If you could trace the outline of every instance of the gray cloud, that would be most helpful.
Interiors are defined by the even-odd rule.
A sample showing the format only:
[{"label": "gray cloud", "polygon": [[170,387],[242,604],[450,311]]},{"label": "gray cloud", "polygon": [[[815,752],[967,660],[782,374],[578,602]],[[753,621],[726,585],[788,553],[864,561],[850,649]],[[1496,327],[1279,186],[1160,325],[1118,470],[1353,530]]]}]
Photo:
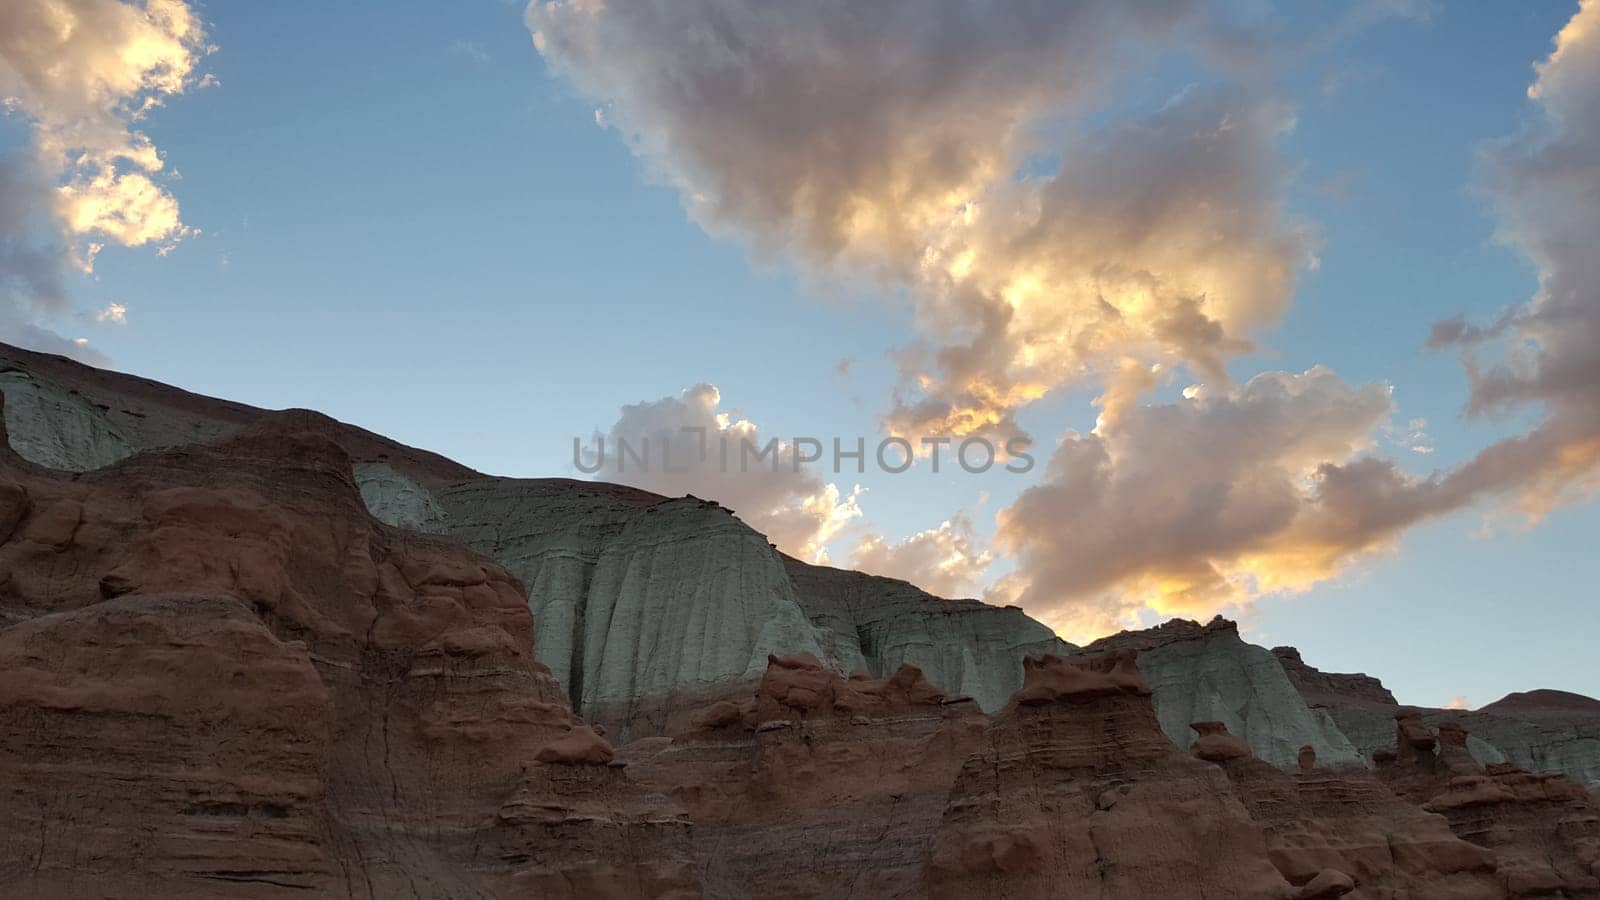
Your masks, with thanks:
[{"label": "gray cloud", "polygon": [[51,330],[46,324],[70,313],[71,301],[64,283],[70,253],[48,217],[48,192],[33,160],[16,157],[0,157],[0,341],[65,355],[96,364],[105,363],[103,355]]},{"label": "gray cloud", "polygon": [[[1484,416],[1527,404],[1543,408],[1545,418],[1532,433],[1489,447],[1459,475],[1481,493],[1511,493],[1522,510],[1537,516],[1555,504],[1592,492],[1600,483],[1600,261],[1594,238],[1600,231],[1600,1],[1586,0],[1558,36],[1553,54],[1537,66],[1538,76],[1528,92],[1540,116],[1521,133],[1486,147],[1482,160],[1484,188],[1500,217],[1499,238],[1527,255],[1537,269],[1540,287],[1532,301],[1509,310],[1488,326],[1473,326],[1458,318],[1438,324],[1429,339],[1432,346],[1463,345],[1471,392],[1468,412]],[[1493,341],[1500,358],[1486,365],[1478,355],[1480,347]]]},{"label": "gray cloud", "polygon": [[[857,504],[859,489],[848,493],[816,476],[807,464],[796,465],[794,444],[778,440],[770,456],[756,457],[773,438],[763,435],[755,424],[721,409],[721,394],[713,384],[698,384],[676,396],[624,406],[618,418],[603,436],[606,458],[598,477],[670,496],[692,495],[719,501],[789,554],[812,561],[826,561],[826,544],[861,513]],[[634,455],[621,453],[624,442]],[[746,442],[752,449],[743,457]]]}]

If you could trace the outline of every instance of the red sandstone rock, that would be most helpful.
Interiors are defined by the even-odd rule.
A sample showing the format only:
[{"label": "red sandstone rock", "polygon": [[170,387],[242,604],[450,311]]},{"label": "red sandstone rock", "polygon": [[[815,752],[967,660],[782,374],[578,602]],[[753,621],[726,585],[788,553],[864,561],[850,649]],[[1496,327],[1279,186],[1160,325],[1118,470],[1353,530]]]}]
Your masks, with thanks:
[{"label": "red sandstone rock", "polygon": [[1131,651],[1116,651],[1092,657],[1066,658],[1051,656],[1024,659],[1025,685],[1015,696],[1014,703],[1024,705],[1043,705],[1059,701],[1086,702],[1100,696],[1127,694],[1150,695],[1151,689],[1135,664],[1136,654]]},{"label": "red sandstone rock", "polygon": [[1352,892],[1357,885],[1351,877],[1336,869],[1329,868],[1321,871],[1309,882],[1302,886],[1295,896],[1299,900],[1329,900]]},{"label": "red sandstone rock", "polygon": [[1190,896],[1285,897],[1291,888],[1268,861],[1263,833],[1231,795],[1220,770],[1178,751],[1159,729],[1146,686],[1131,665],[1131,653],[1093,659],[1043,659],[1027,667],[1028,680],[1014,704],[989,724],[980,751],[964,763],[934,842],[922,886],[933,897]]},{"label": "red sandstone rock", "polygon": [[841,677],[808,657],[770,658],[766,673],[745,702],[721,701],[709,705],[686,730],[670,739],[646,739],[623,746],[617,755],[634,779],[682,804],[694,822],[694,839],[704,863],[708,895],[725,897],[916,896],[928,846],[959,768],[981,740],[984,717],[969,703],[947,704],[914,667],[904,666],[889,678]]},{"label": "red sandstone rock", "polygon": [[[523,773],[541,746],[577,730],[561,689],[531,657],[533,626],[520,585],[495,564],[455,544],[385,527],[365,513],[344,452],[291,415],[263,422],[217,444],[139,455],[90,474],[63,476],[0,454],[0,737],[0,896],[252,896],[294,892],[362,897],[475,895],[527,888],[542,896],[694,895],[698,887],[682,814],[609,768],[602,783]],[[521,797],[568,825],[555,832],[496,814]]]},{"label": "red sandstone rock", "polygon": [[575,724],[566,734],[540,748],[534,758],[539,762],[560,765],[605,765],[612,762],[615,754],[613,748],[595,729],[583,724]]},{"label": "red sandstone rock", "polygon": [[1197,733],[1198,738],[1190,748],[1190,752],[1194,757],[1210,762],[1222,763],[1230,760],[1252,758],[1252,751],[1247,743],[1229,733],[1225,723],[1213,721],[1192,723],[1190,727]]},{"label": "red sandstone rock", "polygon": [[886,678],[840,677],[809,657],[775,658],[747,697],[709,697],[681,733],[612,749],[600,731],[577,721],[547,669],[531,658],[533,627],[521,586],[500,567],[454,543],[382,526],[364,512],[345,456],[321,416],[249,412],[253,426],[219,443],[140,455],[82,476],[49,472],[19,460],[0,439],[0,896],[536,896],[540,897],[969,896],[1487,897],[1600,895],[1600,815],[1589,793],[1564,778],[1472,763],[1463,728],[1403,713],[1395,722],[1398,750],[1373,771],[1306,764],[1291,775],[1258,760],[1215,723],[1197,723],[1196,760],[1162,735],[1127,635],[1103,657],[1028,660],[1023,687],[1002,714],[987,718],[905,666]]},{"label": "red sandstone rock", "polygon": [[1557,773],[1532,774],[1505,763],[1479,769],[1466,751],[1466,730],[1454,722],[1442,722],[1436,739],[1415,715],[1397,716],[1397,742],[1404,752],[1378,768],[1378,773],[1400,795],[1447,819],[1452,831],[1465,840],[1493,852],[1499,887],[1509,896],[1600,896],[1600,812],[1585,789]]}]

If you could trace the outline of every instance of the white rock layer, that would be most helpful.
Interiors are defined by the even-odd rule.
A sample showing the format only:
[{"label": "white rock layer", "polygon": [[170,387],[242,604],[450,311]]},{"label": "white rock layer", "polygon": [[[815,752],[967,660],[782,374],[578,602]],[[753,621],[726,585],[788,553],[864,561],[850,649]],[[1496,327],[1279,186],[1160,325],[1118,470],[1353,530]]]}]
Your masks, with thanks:
[{"label": "white rock layer", "polygon": [[1098,641],[1084,648],[1088,653],[1114,649],[1139,649],[1138,666],[1153,689],[1153,700],[1162,729],[1180,748],[1188,748],[1197,737],[1189,724],[1204,721],[1225,722],[1230,733],[1247,741],[1258,758],[1287,769],[1296,765],[1300,747],[1313,746],[1320,764],[1361,763],[1362,757],[1329,716],[1319,716],[1304,702],[1271,650],[1242,641],[1235,623],[1219,618],[1205,626],[1179,619],[1141,632],[1128,632]]}]

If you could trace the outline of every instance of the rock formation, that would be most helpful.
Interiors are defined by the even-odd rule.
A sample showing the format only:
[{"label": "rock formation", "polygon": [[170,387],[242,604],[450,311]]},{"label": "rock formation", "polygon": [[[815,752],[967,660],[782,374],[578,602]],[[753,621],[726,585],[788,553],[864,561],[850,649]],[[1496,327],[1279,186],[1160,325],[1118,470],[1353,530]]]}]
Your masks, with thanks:
[{"label": "rock formation", "polygon": [[971,697],[983,710],[999,710],[1023,684],[1022,661],[1028,657],[1071,652],[1074,648],[1017,607],[996,607],[973,600],[942,600],[904,581],[822,566],[810,565],[786,556],[784,561],[798,601],[831,654],[848,672],[859,668],[883,678],[904,665],[913,665],[951,694]]},{"label": "rock formation", "polygon": [[1322,760],[1331,763],[1359,761],[1358,752],[1331,719],[1308,706],[1273,653],[1241,639],[1236,624],[1220,617],[1205,625],[1179,619],[1144,631],[1125,632],[1096,641],[1082,649],[1090,654],[1127,649],[1139,651],[1139,667],[1152,686],[1157,714],[1165,733],[1182,748],[1196,740],[1189,723],[1199,721],[1223,722],[1230,732],[1246,740],[1260,758],[1285,769],[1297,765],[1301,747],[1311,746]]},{"label": "rock formation", "polygon": [[1467,750],[1467,730],[1455,722],[1442,722],[1436,732],[1430,730],[1419,712],[1405,710],[1396,717],[1396,754],[1383,754],[1376,773],[1398,795],[1447,820],[1454,834],[1493,853],[1497,881],[1506,896],[1600,896],[1600,807],[1595,806],[1587,790],[1559,773],[1530,773],[1504,762],[1481,767]]},{"label": "rock formation", "polygon": [[1288,887],[1267,858],[1263,834],[1232,793],[1220,771],[1177,750],[1162,732],[1132,652],[1080,659],[1045,658],[1027,669],[1027,683],[1014,702],[988,725],[981,750],[964,763],[934,842],[924,886],[932,897],[1190,896],[1284,897]]},{"label": "rock formation", "polygon": [[[576,711],[626,737],[661,733],[700,702],[743,691],[762,672],[768,654],[811,653],[842,674],[861,669],[884,676],[906,663],[918,666],[943,687],[997,710],[1021,683],[1021,661],[1027,654],[1071,649],[1019,610],[933,597],[903,582],[799,563],[775,551],[766,539],[716,503],[692,498],[669,499],[628,487],[560,478],[514,479],[485,476],[431,453],[409,448],[357,428],[326,420],[325,434],[349,454],[363,501],[375,517],[394,526],[450,537],[491,558],[526,585],[531,612],[541,624],[536,653],[564,687]],[[7,415],[18,453],[38,464],[68,471],[91,471],[139,451],[179,446],[229,435],[267,413],[0,344],[0,388],[13,403]]]},{"label": "rock formation", "polygon": [[643,739],[620,751],[632,777],[679,802],[693,817],[695,844],[704,857],[706,894],[721,897],[747,896],[759,884],[761,895],[777,897],[915,897],[931,839],[958,769],[981,739],[984,717],[971,700],[948,700],[913,667],[905,665],[888,678],[842,677],[807,656],[770,659],[767,671],[748,697],[713,705],[689,729],[670,738]]},{"label": "rock formation", "polygon": [[[526,586],[528,606],[539,623],[535,656],[549,667],[576,711],[622,740],[673,730],[705,703],[745,693],[771,654],[809,653],[840,674],[859,670],[883,678],[909,662],[952,696],[971,696],[983,710],[997,711],[1021,685],[1024,657],[1074,651],[1020,610],[933,597],[902,581],[806,564],[779,554],[759,535],[711,500],[670,499],[623,486],[566,479],[507,479],[482,475],[442,457],[324,418],[323,434],[347,452],[362,499],[374,516],[397,527],[450,537],[493,559]],[[1310,745],[1324,763],[1364,760],[1392,744],[1394,699],[1375,677],[1319,673],[1289,647],[1268,651],[1240,640],[1235,626],[1224,619],[1207,625],[1178,621],[1105,639],[1090,649],[1139,648],[1163,729],[1180,747],[1189,745],[1191,721],[1221,720],[1262,758],[1287,769],[1297,765],[1300,747]],[[0,392],[6,394],[14,447],[29,460],[58,470],[90,471],[136,452],[224,438],[268,413],[0,344]],[[1463,715],[1475,759],[1564,772],[1581,783],[1600,787],[1600,713],[1548,702],[1518,702]]]},{"label": "rock formation", "polygon": [[[1178,623],[1109,638],[1076,652],[1017,611],[933,598],[903,583],[789,561],[716,504],[592,482],[494,479],[309,412],[267,413],[8,349],[0,381],[0,864],[0,896],[709,897],[1227,896],[1231,898],[1600,896],[1600,809],[1582,780],[1595,702],[1550,691],[1517,695],[1473,713],[1402,709],[1373,678],[1319,674],[1293,654],[1246,645],[1230,622]],[[1500,747],[1579,770],[1576,779],[1484,758],[1471,733],[1483,721]],[[1389,735],[1358,757],[1340,727],[1351,709],[1386,718]]]},{"label": "rock formation", "polygon": [[[1466,749],[1479,764],[1510,763],[1527,770],[1561,772],[1580,784],[1600,787],[1600,700],[1560,691],[1542,690],[1513,694],[1477,710],[1416,710],[1431,727],[1451,720],[1467,728]],[[1280,647],[1273,650],[1296,689],[1314,713],[1332,722],[1368,762],[1379,752],[1395,749],[1393,721],[1402,709],[1379,680],[1370,676],[1323,673],[1305,663],[1293,647]]]},{"label": "rock formation", "polygon": [[[1600,701],[1568,692],[1541,690],[1514,694],[1474,711],[1439,711],[1431,717],[1436,721],[1449,717],[1467,728],[1474,755],[1482,762],[1508,762],[1526,770],[1561,772],[1581,784],[1600,788]],[[1493,756],[1480,753],[1477,744],[1480,739],[1495,752]]]},{"label": "rock formation", "polygon": [[[0,894],[11,896],[255,896],[305,890],[373,897],[473,895],[521,886],[545,896],[640,896],[665,886],[691,896],[697,888],[685,822],[668,802],[626,783],[621,772],[567,775],[568,759],[542,758],[540,748],[582,729],[555,680],[532,657],[534,625],[519,584],[497,565],[461,546],[381,525],[361,506],[347,455],[324,435],[317,417],[289,414],[264,418],[216,444],[138,454],[80,476],[55,474],[6,452],[0,468],[0,593],[0,723]],[[572,778],[601,782],[572,797]]]}]

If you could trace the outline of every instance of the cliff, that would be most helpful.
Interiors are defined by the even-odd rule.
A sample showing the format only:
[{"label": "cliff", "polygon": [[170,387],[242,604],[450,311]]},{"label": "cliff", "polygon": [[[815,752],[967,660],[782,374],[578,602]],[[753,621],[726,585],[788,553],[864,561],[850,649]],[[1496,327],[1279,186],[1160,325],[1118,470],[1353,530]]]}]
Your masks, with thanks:
[{"label": "cliff", "polygon": [[[569,637],[568,673],[594,672],[601,691],[611,677],[681,679],[686,667],[744,669],[716,700],[680,694],[666,733],[621,745],[615,734],[574,714],[566,692],[534,652],[543,624],[531,613],[525,585],[505,566],[458,541],[386,524],[368,512],[340,424],[311,413],[262,414],[211,442],[135,452],[89,472],[47,469],[16,454],[0,426],[0,896],[735,897],[1570,896],[1600,895],[1600,811],[1583,788],[1561,775],[1478,764],[1457,724],[1404,711],[1394,721],[1394,750],[1377,754],[1376,770],[1328,764],[1303,747],[1290,774],[1262,761],[1220,720],[1194,721],[1186,754],[1168,735],[1146,672],[1192,671],[1218,685],[1270,685],[1226,626],[1179,623],[1070,656],[1023,657],[1020,688],[992,715],[908,665],[847,677],[812,652],[761,657],[660,648],[613,670]],[[536,502],[539,490],[579,498],[584,531],[508,514],[502,538],[565,549],[602,535],[580,591],[606,623],[557,629],[614,648],[680,638],[674,603],[700,586],[714,594],[775,584],[788,567],[747,547],[747,530],[714,505],[604,487],[535,483],[507,491],[508,502]],[[382,495],[423,517],[460,515],[453,492],[495,485],[472,478]],[[771,624],[728,619],[724,645],[769,642]],[[420,487],[429,460],[401,458],[393,469]],[[1561,704],[1507,703],[1525,716]],[[797,612],[798,635],[826,630]]]},{"label": "cliff", "polygon": [[1330,717],[1311,707],[1295,687],[1282,664],[1272,652],[1241,640],[1236,624],[1220,617],[1205,625],[1177,619],[1151,629],[1125,632],[1096,641],[1082,649],[1087,655],[1133,649],[1139,653],[1139,667],[1153,689],[1155,709],[1164,732],[1180,747],[1188,747],[1195,737],[1188,725],[1199,720],[1224,722],[1230,732],[1246,740],[1260,758],[1283,768],[1295,765],[1301,746],[1311,746],[1325,763],[1359,762],[1360,754]]},{"label": "cliff", "polygon": [[[321,433],[348,454],[360,496],[372,515],[393,526],[451,538],[496,561],[526,586],[529,609],[541,625],[534,653],[548,665],[576,711],[625,738],[658,733],[696,704],[742,689],[759,675],[769,654],[811,653],[842,675],[859,670],[885,675],[910,662],[947,690],[973,696],[984,709],[998,709],[1021,683],[1021,661],[1028,653],[1059,652],[1068,646],[1019,610],[937,598],[902,582],[807,565],[781,555],[763,537],[713,501],[663,497],[629,487],[561,478],[511,479],[483,475],[444,458],[321,416]],[[137,452],[188,445],[230,435],[271,413],[64,360],[0,345],[0,382],[16,452],[36,464],[63,471],[91,472]]]}]

